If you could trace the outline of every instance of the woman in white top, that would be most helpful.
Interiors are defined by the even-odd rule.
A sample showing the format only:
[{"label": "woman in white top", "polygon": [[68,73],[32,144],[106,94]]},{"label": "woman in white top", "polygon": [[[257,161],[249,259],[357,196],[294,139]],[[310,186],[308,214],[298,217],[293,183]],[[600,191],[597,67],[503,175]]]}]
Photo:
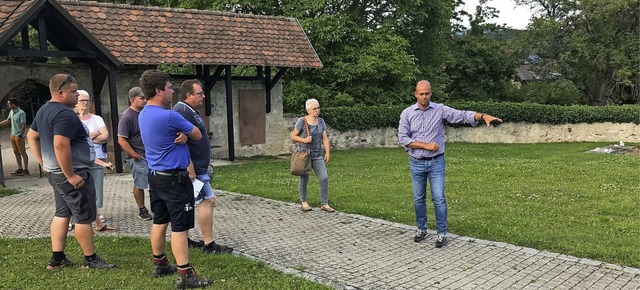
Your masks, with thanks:
[{"label": "woman in white top", "polygon": [[[78,90],[78,101],[75,108],[78,116],[87,129],[95,151],[97,166],[103,166],[98,168],[102,171],[91,170],[95,174],[94,179],[96,187],[96,197],[97,209],[99,210],[103,208],[103,168],[104,167],[111,169],[113,165],[109,162],[107,162],[107,153],[104,149],[109,137],[109,133],[102,117],[91,113],[91,100],[87,91],[83,90]],[[98,218],[96,220],[96,226],[95,230],[99,232],[104,231],[110,231],[117,230],[117,228],[104,223],[104,216],[97,214]]]}]

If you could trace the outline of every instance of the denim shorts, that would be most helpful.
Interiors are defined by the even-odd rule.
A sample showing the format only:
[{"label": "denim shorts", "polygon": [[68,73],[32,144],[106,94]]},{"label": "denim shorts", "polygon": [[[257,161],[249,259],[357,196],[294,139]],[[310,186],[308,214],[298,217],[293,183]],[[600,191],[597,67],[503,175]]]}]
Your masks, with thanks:
[{"label": "denim shorts", "polygon": [[199,175],[198,176],[197,174],[196,179],[203,182],[204,184],[198,195],[195,199],[196,203],[199,203],[204,200],[208,200],[214,198],[215,198],[215,194],[212,188],[211,187],[211,179],[207,173]]},{"label": "denim shorts", "polygon": [[47,173],[48,180],[54,191],[55,201],[55,216],[66,218],[73,216],[78,224],[89,224],[95,221],[96,217],[96,203],[95,186],[89,168],[75,170],[75,173],[83,178],[84,182],[84,186],[79,189],[75,189],[73,185],[69,183],[64,174],[59,174]]},{"label": "denim shorts", "polygon": [[147,189],[149,185],[148,176],[148,172],[147,161],[143,157],[140,161],[136,161],[132,158],[128,158],[130,159],[126,159],[126,163],[130,166],[134,182],[134,186],[140,189]]}]

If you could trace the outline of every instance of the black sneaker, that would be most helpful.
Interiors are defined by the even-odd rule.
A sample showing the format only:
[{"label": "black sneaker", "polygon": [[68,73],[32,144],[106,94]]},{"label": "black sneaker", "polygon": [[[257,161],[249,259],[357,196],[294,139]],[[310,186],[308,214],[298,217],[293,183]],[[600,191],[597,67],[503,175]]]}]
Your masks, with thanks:
[{"label": "black sneaker", "polygon": [[30,174],[29,170],[27,169],[25,169],[21,175],[22,176],[29,176]]},{"label": "black sneaker", "polygon": [[153,259],[152,276],[157,278],[162,276],[169,275],[173,274],[177,272],[177,268],[175,264],[170,264],[167,258],[166,257],[162,259]]},{"label": "black sneaker", "polygon": [[141,208],[143,209],[140,209],[138,216],[139,219],[146,221],[148,221],[152,219],[152,217],[146,208]]},{"label": "black sneaker", "polygon": [[13,176],[22,176],[23,172],[23,169],[18,169],[10,174]]},{"label": "black sneaker", "polygon": [[117,265],[108,263],[98,256],[97,255],[95,259],[91,261],[87,261],[85,257],[83,263],[82,268],[103,269],[112,269],[117,267],[115,266]]},{"label": "black sneaker", "polygon": [[204,253],[207,254],[213,253],[214,254],[222,254],[229,253],[233,252],[233,248],[231,247],[226,246],[217,244],[214,242],[204,246],[203,249]]},{"label": "black sneaker", "polygon": [[49,262],[47,266],[47,269],[52,270],[54,269],[58,269],[66,267],[70,267],[75,265],[75,263],[65,257],[63,260],[59,261],[56,260],[52,258]]},{"label": "black sneaker", "polygon": [[420,242],[426,239],[427,235],[427,231],[418,230],[417,234],[414,238],[414,242]]},{"label": "black sneaker", "polygon": [[436,239],[436,243],[435,244],[436,248],[440,248],[446,245],[447,244],[447,240],[446,235],[444,235],[438,234]]},{"label": "black sneaker", "polygon": [[202,278],[196,273],[192,267],[189,267],[185,269],[177,269],[178,275],[178,279],[176,283],[176,289],[199,288],[204,288],[209,286],[214,283],[211,279],[207,278]]},{"label": "black sneaker", "polygon": [[204,241],[200,240],[201,241],[195,241],[189,238],[188,239],[188,244],[189,248],[203,248],[204,246]]}]

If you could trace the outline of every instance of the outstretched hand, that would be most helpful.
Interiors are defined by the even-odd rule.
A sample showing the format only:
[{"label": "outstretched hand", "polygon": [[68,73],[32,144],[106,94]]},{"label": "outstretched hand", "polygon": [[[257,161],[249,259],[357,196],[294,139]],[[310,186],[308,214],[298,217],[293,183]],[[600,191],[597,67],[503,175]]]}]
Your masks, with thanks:
[{"label": "outstretched hand", "polygon": [[485,122],[487,127],[490,127],[492,122],[501,123],[503,122],[502,119],[489,115],[487,115],[485,114],[483,119],[484,119]]}]

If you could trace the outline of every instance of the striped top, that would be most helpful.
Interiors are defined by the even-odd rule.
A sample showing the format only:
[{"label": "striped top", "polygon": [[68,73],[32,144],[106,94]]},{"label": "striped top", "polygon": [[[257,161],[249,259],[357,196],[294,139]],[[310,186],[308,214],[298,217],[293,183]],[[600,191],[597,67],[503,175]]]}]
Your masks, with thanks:
[{"label": "striped top", "polygon": [[[400,145],[403,146],[410,156],[418,158],[425,157],[431,157],[445,152],[444,137],[444,129],[445,121],[452,123],[463,123],[475,126],[479,123],[474,120],[475,111],[467,111],[454,109],[445,105],[432,102],[430,102],[426,110],[421,110],[417,104],[410,106],[401,112],[398,130],[398,140]],[[420,149],[409,148],[408,145],[416,141],[426,143],[435,142],[439,147],[438,151],[431,151]]]}]

